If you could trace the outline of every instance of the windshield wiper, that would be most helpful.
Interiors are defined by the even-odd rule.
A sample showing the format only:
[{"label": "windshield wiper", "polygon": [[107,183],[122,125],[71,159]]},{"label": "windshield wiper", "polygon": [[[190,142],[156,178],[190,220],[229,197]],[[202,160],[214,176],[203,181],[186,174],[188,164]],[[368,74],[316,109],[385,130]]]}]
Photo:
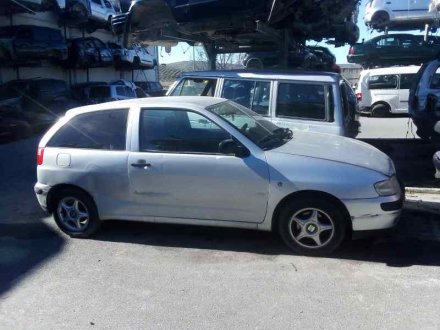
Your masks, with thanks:
[{"label": "windshield wiper", "polygon": [[282,138],[278,135],[274,134],[270,134],[261,139],[257,142],[258,145],[265,150],[267,150],[276,146],[279,144],[283,144],[284,142]]}]

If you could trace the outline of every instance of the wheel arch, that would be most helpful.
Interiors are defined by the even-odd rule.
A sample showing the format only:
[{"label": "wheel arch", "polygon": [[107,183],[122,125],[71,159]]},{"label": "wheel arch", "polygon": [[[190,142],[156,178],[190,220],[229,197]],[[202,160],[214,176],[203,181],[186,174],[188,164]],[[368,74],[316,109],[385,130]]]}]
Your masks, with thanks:
[{"label": "wheel arch", "polygon": [[325,192],[313,190],[305,190],[301,191],[294,192],[286,196],[279,202],[274,211],[272,217],[271,229],[275,232],[277,231],[279,219],[281,213],[285,206],[291,203],[295,203],[295,200],[309,198],[319,198],[328,200],[335,204],[343,213],[347,220],[347,231],[352,232],[352,226],[351,217],[345,204],[338,198],[331,194]]},{"label": "wheel arch", "polygon": [[372,15],[371,23],[374,24],[375,18],[376,20],[378,16],[382,15],[386,15],[388,18],[389,21],[391,18],[391,16],[387,9],[383,8],[375,12],[373,16]]},{"label": "wheel arch", "polygon": [[381,100],[374,102],[371,106],[371,108],[373,108],[378,105],[382,105],[386,106],[391,110],[392,108],[390,104],[386,101],[382,100]]},{"label": "wheel arch", "polygon": [[92,195],[89,192],[82,188],[78,186],[71,184],[60,184],[53,186],[50,190],[47,197],[47,209],[49,213],[53,213],[56,206],[56,202],[57,198],[61,192],[68,190],[72,190],[81,192],[89,196],[95,205],[97,211],[99,216],[99,214],[96,202]]}]

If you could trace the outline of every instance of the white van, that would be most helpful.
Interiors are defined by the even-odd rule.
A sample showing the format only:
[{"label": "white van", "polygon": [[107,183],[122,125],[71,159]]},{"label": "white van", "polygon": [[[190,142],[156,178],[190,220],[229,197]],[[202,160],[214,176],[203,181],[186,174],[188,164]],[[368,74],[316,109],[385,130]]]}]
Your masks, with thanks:
[{"label": "white van", "polygon": [[382,116],[390,114],[403,114],[408,113],[408,107],[409,91],[418,71],[421,66],[407,66],[403,67],[396,67],[362,70],[356,90],[356,94],[359,104],[360,111],[364,113],[369,113],[374,116]]},{"label": "white van", "polygon": [[168,91],[167,96],[212,96],[226,98],[242,105],[256,112],[281,127],[297,130],[317,132],[352,137],[356,137],[360,128],[358,108],[355,94],[347,81],[339,74],[326,72],[302,71],[286,70],[262,71],[236,70],[234,71],[204,71],[183,73]]}]

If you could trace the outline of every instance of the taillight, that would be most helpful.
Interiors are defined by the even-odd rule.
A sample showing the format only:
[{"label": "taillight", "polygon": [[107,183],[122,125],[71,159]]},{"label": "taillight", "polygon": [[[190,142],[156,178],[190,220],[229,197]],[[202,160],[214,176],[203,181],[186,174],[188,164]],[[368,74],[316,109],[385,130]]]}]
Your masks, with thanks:
[{"label": "taillight", "polygon": [[39,146],[37,153],[37,165],[41,165],[43,164],[44,148],[40,148]]},{"label": "taillight", "polygon": [[354,55],[355,54],[355,50],[353,46],[351,47],[350,47],[349,51],[349,55]]},{"label": "taillight", "polygon": [[363,95],[360,91],[359,93],[356,93],[356,97],[359,102],[362,101]]}]

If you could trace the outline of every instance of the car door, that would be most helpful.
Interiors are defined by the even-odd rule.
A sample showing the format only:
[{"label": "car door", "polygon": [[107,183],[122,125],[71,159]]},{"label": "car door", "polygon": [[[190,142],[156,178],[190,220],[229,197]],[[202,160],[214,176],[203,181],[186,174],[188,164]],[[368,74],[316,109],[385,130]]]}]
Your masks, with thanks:
[{"label": "car door", "polygon": [[134,203],[137,217],[176,218],[207,220],[234,221],[261,223],[266,213],[269,183],[268,170],[263,151],[255,152],[244,158],[219,153],[219,144],[223,141],[231,138],[231,134],[207,117],[191,110],[183,109],[155,109],[145,108],[139,110],[139,134],[134,133],[133,138],[132,152],[130,153],[128,170],[131,187],[131,199]]},{"label": "car door", "polygon": [[408,19],[412,19],[421,20],[428,18],[429,18],[434,15],[433,14],[428,12],[430,11],[429,10],[430,0],[409,0]]},{"label": "car door", "polygon": [[399,105],[397,110],[402,112],[406,112],[408,111],[409,91],[416,77],[416,73],[412,73],[408,74],[401,74],[400,77],[399,98]]}]

